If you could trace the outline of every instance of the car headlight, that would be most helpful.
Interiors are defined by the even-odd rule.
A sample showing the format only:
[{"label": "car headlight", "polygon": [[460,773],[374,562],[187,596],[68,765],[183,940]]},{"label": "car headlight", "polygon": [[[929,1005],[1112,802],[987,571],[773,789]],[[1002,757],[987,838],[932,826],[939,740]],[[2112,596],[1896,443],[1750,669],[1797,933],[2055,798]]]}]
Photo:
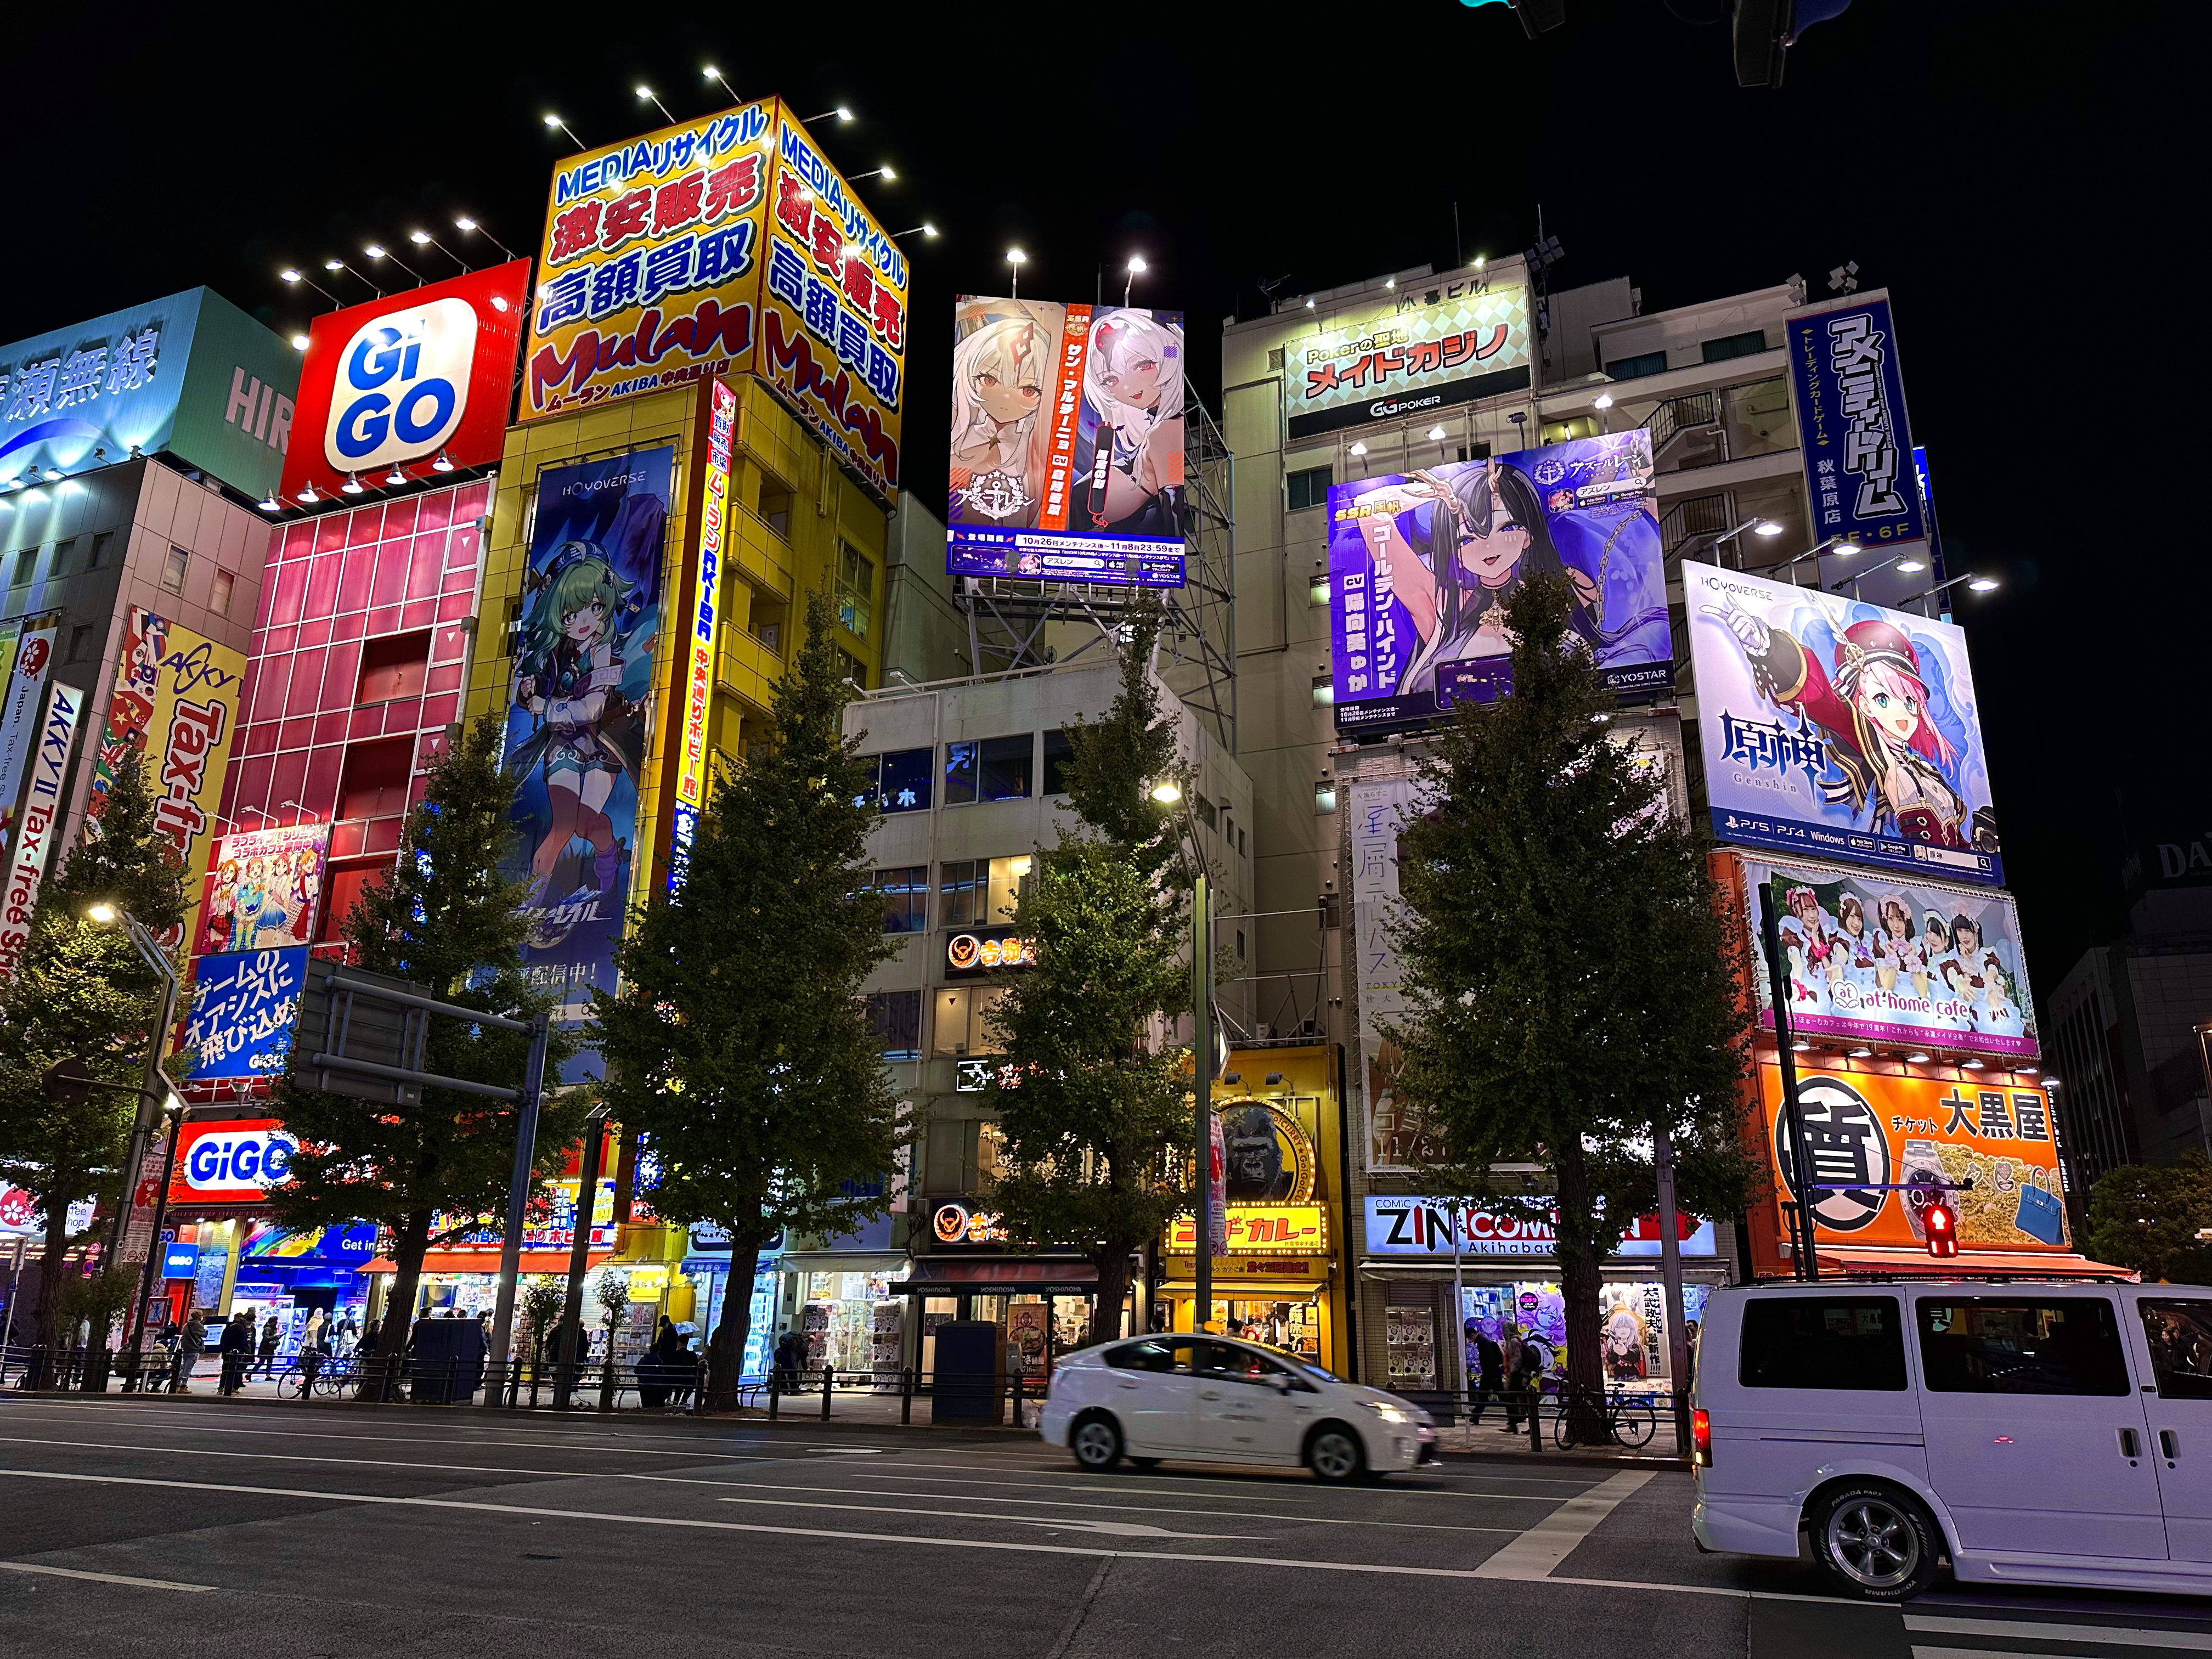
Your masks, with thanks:
[{"label": "car headlight", "polygon": [[1377,1413],[1384,1422],[1396,1425],[1406,1424],[1412,1420],[1406,1410],[1395,1403],[1372,1401],[1364,1402]]}]

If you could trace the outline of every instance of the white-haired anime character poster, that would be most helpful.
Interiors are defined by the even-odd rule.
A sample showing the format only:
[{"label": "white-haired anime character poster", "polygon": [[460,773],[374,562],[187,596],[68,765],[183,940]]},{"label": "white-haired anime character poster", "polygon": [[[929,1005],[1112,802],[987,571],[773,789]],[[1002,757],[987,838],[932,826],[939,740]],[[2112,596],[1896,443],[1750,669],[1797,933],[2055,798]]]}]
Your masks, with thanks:
[{"label": "white-haired anime character poster", "polygon": [[621,934],[637,850],[639,778],[649,744],[662,556],[675,452],[661,447],[545,470],[540,479],[514,652],[503,765],[519,784],[510,821],[514,834],[502,873],[527,884],[523,909],[532,927],[521,952],[526,974],[560,996],[559,1019],[587,1018],[592,988],[614,990],[613,948]]},{"label": "white-haired anime character poster", "polygon": [[1717,838],[2002,886],[2004,870],[1965,633],[1954,623],[1856,600],[1851,597],[1686,562],[1681,567],[1711,820]]},{"label": "white-haired anime character poster", "polygon": [[963,295],[956,304],[951,420],[948,570],[954,574],[1156,586],[1182,586],[1186,346],[1182,313],[1143,308]]}]

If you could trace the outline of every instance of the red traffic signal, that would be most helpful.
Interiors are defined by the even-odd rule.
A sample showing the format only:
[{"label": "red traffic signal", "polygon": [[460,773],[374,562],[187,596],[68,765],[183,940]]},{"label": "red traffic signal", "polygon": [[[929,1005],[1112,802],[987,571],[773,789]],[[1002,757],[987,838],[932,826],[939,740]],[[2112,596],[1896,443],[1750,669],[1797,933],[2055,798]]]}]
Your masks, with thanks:
[{"label": "red traffic signal", "polygon": [[1959,1253],[1957,1218],[1954,1208],[1948,1200],[1932,1197],[1921,1210],[1921,1216],[1928,1252],[1932,1258],[1954,1258]]}]

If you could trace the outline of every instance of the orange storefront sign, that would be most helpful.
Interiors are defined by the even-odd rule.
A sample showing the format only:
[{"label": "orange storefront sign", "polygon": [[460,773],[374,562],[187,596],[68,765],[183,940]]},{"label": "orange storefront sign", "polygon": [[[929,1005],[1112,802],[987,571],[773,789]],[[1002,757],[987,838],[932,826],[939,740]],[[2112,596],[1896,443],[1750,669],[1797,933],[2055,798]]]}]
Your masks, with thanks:
[{"label": "orange storefront sign", "polygon": [[[1800,1075],[1799,1090],[1815,1192],[1814,1212],[1820,1245],[1924,1249],[1921,1194],[1889,1188],[1924,1184],[1931,1196],[1949,1182],[1963,1249],[2063,1252],[2070,1248],[2051,1102],[2044,1089],[2014,1080],[1992,1084],[1816,1070]],[[1759,1068],[1765,1153],[1778,1197],[1794,1206],[1796,1195],[1787,1169],[1790,1139],[1778,1066],[1763,1063]],[[1782,1240],[1788,1239],[1787,1218],[1778,1207],[1770,1211]]]},{"label": "orange storefront sign", "polygon": [[[1317,1255],[1328,1254],[1326,1210],[1320,1205],[1231,1204],[1226,1208],[1227,1255]],[[1176,1216],[1170,1224],[1166,1246],[1169,1255],[1190,1255],[1196,1250],[1195,1221],[1190,1214]]]}]

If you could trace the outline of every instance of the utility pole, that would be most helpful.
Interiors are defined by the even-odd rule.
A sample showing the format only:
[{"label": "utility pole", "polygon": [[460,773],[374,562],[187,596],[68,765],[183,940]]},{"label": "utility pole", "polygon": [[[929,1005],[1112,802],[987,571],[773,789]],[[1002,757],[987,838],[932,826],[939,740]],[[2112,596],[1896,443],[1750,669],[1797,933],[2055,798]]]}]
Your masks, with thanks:
[{"label": "utility pole", "polygon": [[[550,1025],[549,1016],[540,1012],[532,1022],[531,1044],[518,1101],[517,1141],[502,1245],[489,1358],[492,1376],[504,1378],[511,1345],[526,1204],[531,1187]],[[497,1406],[501,1402],[502,1387],[495,1382],[487,1389],[486,1405]]]},{"label": "utility pole", "polygon": [[1202,866],[1194,880],[1193,921],[1194,1066],[1198,1182],[1195,1205],[1194,1332],[1207,1329],[1211,1318],[1214,1218],[1213,1212],[1214,1146],[1211,1088],[1213,1067],[1212,925],[1209,883]]},{"label": "utility pole", "polygon": [[1791,1224],[1796,1279],[1817,1280],[1819,1274],[1816,1250],[1814,1179],[1801,1104],[1790,1028],[1788,975],[1779,937],[1778,921],[1772,902],[1770,883],[1759,890],[1762,937],[1770,979],[1771,998],[1774,1012],[1778,1062],[1790,1142],[1790,1170],[1796,1201]]}]

